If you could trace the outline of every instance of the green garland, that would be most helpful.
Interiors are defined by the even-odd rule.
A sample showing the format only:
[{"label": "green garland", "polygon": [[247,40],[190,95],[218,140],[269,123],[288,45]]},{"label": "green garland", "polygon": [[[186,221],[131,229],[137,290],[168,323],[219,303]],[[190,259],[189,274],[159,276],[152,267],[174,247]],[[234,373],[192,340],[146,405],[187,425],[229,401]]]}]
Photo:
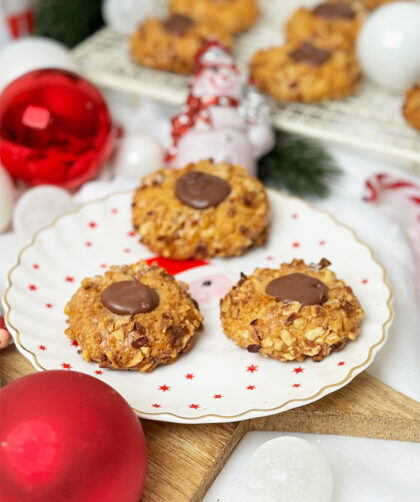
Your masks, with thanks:
[{"label": "green garland", "polygon": [[35,18],[35,34],[57,40],[70,48],[72,48],[88,36],[101,27],[104,23],[101,12],[102,0],[43,0],[38,7]]},{"label": "green garland", "polygon": [[258,163],[258,175],[265,185],[286,190],[291,193],[302,197],[307,196],[325,197],[329,194],[330,186],[342,173],[329,153],[320,145],[313,141],[288,134],[282,131],[276,131],[276,141],[273,150],[261,158]]}]

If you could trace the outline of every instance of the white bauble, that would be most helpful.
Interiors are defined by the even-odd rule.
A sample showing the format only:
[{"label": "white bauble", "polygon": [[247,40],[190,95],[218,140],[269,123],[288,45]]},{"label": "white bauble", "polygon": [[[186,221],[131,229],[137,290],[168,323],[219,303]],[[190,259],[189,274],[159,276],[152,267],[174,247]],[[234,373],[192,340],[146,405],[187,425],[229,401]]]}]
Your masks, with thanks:
[{"label": "white bauble", "polygon": [[63,213],[72,209],[76,205],[71,195],[65,190],[52,185],[41,185],[30,189],[21,196],[16,205],[13,215],[13,225],[14,229],[21,239],[27,241],[39,230],[50,223],[56,217]]},{"label": "white bauble", "polygon": [[333,484],[332,472],[326,460],[316,447],[307,441],[296,437],[282,436],[266,442],[256,450],[249,461],[247,475],[247,488],[248,500],[254,502],[329,502],[332,496]]},{"label": "white bauble", "polygon": [[118,148],[115,160],[115,169],[117,174],[124,174],[139,179],[144,176],[163,166],[163,150],[160,144],[154,139],[147,135],[139,133],[133,133],[122,138],[119,148]]},{"label": "white bauble", "polygon": [[10,176],[8,172],[0,165],[0,233],[4,231],[9,225],[11,221],[13,209],[14,201],[14,185]]},{"label": "white bauble", "polygon": [[397,90],[405,90],[413,85],[420,77],[420,5],[410,2],[395,2],[379,8],[371,14],[359,32],[357,43],[357,55],[364,74],[374,82],[382,86]]},{"label": "white bauble", "polygon": [[153,0],[104,0],[102,7],[102,13],[106,23],[115,30],[124,33],[129,34],[147,17],[153,13]]},{"label": "white bauble", "polygon": [[72,58],[70,51],[63,45],[53,40],[41,37],[28,37],[16,41],[10,42],[0,50],[0,92],[11,82],[22,75],[30,71],[45,68],[58,68],[73,71],[77,71],[77,67]]}]

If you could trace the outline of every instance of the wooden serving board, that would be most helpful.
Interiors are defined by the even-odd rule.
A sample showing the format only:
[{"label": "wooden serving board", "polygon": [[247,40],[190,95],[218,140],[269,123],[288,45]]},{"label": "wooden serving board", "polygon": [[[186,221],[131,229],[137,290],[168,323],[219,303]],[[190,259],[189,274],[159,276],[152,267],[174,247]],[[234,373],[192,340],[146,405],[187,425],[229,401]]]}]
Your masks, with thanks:
[{"label": "wooden serving board", "polygon": [[[387,386],[364,371],[347,386],[311,404],[272,416],[232,423],[200,425],[188,425],[146,420],[142,420],[148,444],[149,461],[148,475],[141,502],[200,502],[202,498],[238,443],[246,433],[252,430],[270,430],[332,434],[420,442],[420,404]],[[28,360],[23,357],[13,345],[0,352],[0,376],[2,386],[19,377],[36,371]]]}]

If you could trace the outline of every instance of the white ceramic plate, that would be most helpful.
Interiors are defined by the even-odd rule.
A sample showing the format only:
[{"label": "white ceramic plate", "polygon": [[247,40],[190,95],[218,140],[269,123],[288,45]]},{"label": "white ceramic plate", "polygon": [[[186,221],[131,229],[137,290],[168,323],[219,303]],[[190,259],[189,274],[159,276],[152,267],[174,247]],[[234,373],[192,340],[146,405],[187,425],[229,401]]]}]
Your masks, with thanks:
[{"label": "white ceramic plate", "polygon": [[[177,277],[189,283],[204,315],[205,331],[200,335],[194,349],[172,365],[158,368],[149,374],[99,368],[97,364],[85,362],[78,353],[78,347],[65,336],[64,306],[84,277],[103,273],[107,265],[128,263],[153,257],[152,253],[139,243],[131,227],[131,191],[116,193],[101,200],[86,204],[61,217],[34,237],[33,242],[22,251],[8,277],[9,283],[4,296],[7,324],[20,351],[40,370],[61,368],[80,371],[100,378],[122,394],[139,416],[173,422],[200,423],[232,421],[273,414],[312,402],[345,385],[372,362],[373,358],[385,341],[392,314],[390,305],[391,291],[386,282],[384,269],[375,259],[370,248],[358,239],[352,230],[336,221],[328,214],[315,209],[299,199],[270,190],[269,195],[272,208],[272,223],[269,241],[265,247],[253,250],[238,258],[220,259],[176,273]],[[238,347],[222,333],[219,318],[218,300],[230,285],[238,280],[241,271],[249,274],[257,267],[272,267],[296,257],[315,263],[325,256],[332,262],[332,269],[352,287],[366,313],[359,338],[346,346],[345,350],[333,354],[316,364],[312,361],[283,363],[250,353]]]}]

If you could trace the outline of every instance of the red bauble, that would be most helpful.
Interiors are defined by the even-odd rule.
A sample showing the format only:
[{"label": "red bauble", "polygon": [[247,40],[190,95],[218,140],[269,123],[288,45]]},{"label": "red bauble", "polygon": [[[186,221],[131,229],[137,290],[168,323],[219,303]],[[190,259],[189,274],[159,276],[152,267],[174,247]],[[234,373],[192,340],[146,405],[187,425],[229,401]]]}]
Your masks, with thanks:
[{"label": "red bauble", "polygon": [[141,495],[146,475],[147,455],[145,438],[140,422],[126,401],[112,388],[98,379],[78,372],[59,370],[32,374],[21,378],[0,389],[1,418],[0,423],[0,493],[2,502],[93,502],[137,502]]},{"label": "red bauble", "polygon": [[0,98],[2,104],[0,114],[0,160],[13,176],[34,185],[41,184],[53,184],[69,189],[74,189],[94,176],[111,153],[114,136],[109,113],[105,101],[97,89],[87,81],[74,73],[57,69],[44,69],[26,73],[7,86]]}]

